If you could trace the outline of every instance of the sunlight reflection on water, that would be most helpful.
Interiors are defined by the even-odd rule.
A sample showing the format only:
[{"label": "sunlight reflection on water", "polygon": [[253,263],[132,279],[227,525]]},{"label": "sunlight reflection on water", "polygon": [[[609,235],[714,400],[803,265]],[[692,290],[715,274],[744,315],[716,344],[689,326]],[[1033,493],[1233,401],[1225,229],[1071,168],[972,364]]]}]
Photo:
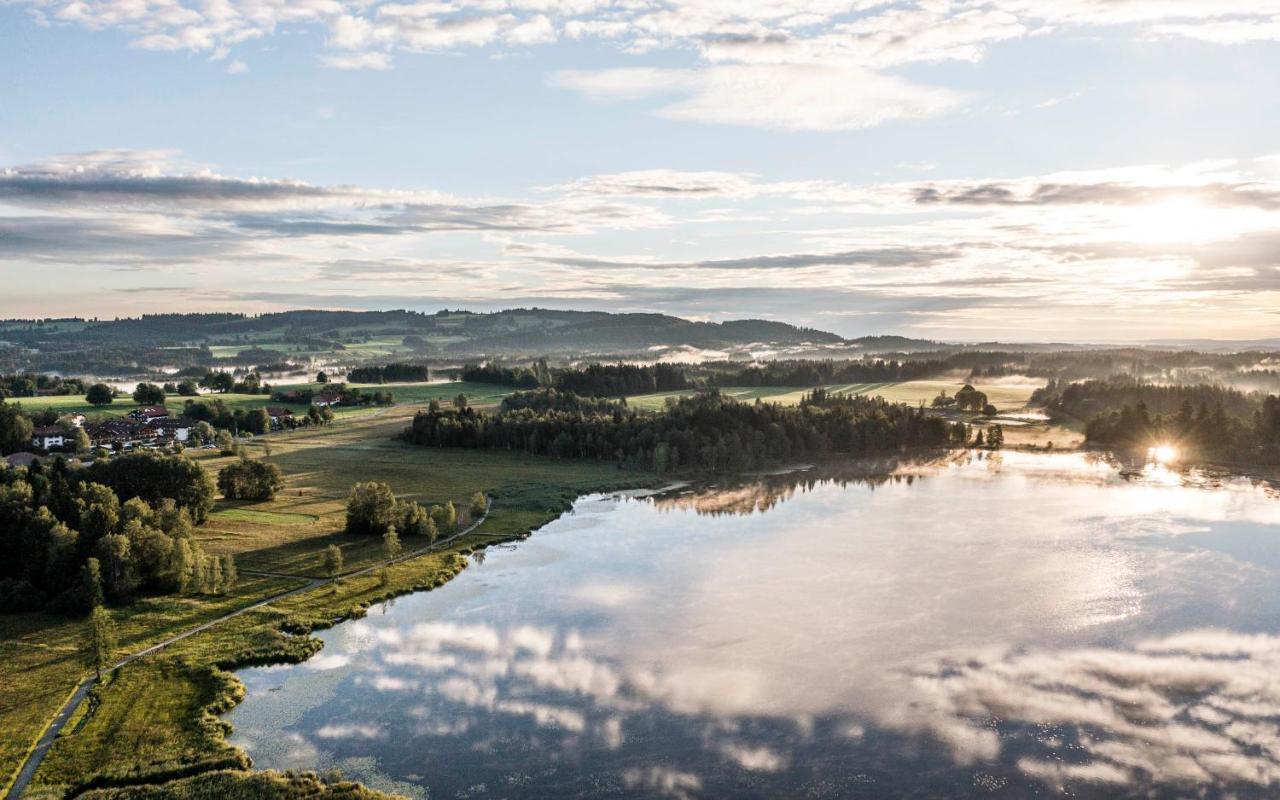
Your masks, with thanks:
[{"label": "sunlight reflection on water", "polygon": [[1250,482],[1150,466],[1135,472],[1083,455],[1004,453],[923,464],[866,464],[834,474],[770,475],[726,487],[690,488],[652,498],[592,497],[518,547],[495,552],[441,591],[415,595],[324,633],[325,651],[303,665],[242,670],[250,697],[230,715],[236,736],[261,767],[338,767],[376,786],[424,797],[565,796],[960,796],[1064,787],[1079,796],[1112,796],[1119,789],[1171,798],[1193,790],[1264,797],[1280,783],[1280,583],[1264,542],[1280,535],[1280,503]]}]

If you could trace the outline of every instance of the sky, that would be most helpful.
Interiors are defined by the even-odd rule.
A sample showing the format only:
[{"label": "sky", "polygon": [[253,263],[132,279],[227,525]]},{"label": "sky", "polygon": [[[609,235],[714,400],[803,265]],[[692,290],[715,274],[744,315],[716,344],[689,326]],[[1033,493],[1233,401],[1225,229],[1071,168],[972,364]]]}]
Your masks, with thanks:
[{"label": "sky", "polygon": [[179,311],[267,311],[291,308],[410,309],[539,307],[661,312],[698,319],[773,318],[847,335],[896,334],[950,340],[1121,342],[1195,338],[1254,339],[1280,337],[1280,0],[407,0],[0,0],[0,317],[117,316]]}]

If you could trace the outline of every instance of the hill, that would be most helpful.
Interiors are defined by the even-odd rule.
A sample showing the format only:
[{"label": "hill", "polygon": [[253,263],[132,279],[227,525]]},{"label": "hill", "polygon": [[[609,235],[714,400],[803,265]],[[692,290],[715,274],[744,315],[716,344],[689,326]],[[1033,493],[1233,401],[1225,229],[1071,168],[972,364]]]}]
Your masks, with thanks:
[{"label": "hill", "polygon": [[0,321],[0,373],[25,370],[71,374],[132,375],[161,369],[215,364],[249,366],[288,360],[354,363],[391,357],[461,358],[497,354],[593,356],[646,354],[660,349],[684,347],[735,352],[755,345],[784,348],[844,346],[845,340],[835,334],[774,321],[751,319],[722,322],[698,322],[661,314],[625,314],[523,308],[487,313],[443,310],[438,312],[297,310],[257,315],[233,314],[162,314],[112,320],[61,319]]}]

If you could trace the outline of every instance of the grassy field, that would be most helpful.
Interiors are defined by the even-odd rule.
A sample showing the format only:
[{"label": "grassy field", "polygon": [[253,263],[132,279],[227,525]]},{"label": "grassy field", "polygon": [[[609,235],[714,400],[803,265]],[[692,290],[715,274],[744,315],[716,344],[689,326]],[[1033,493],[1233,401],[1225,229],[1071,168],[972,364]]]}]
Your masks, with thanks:
[{"label": "grassy field", "polygon": [[[906,403],[912,405],[929,404],[942,390],[953,396],[964,384],[960,382],[941,380],[917,380],[892,383],[836,384],[825,387],[832,393],[843,394],[880,396],[891,402]],[[798,404],[803,397],[811,391],[811,387],[726,387],[721,390],[724,394],[749,403],[758,398],[765,401],[791,405]],[[989,399],[999,410],[1006,411],[1024,408],[1037,385],[976,384],[975,388],[986,393]],[[681,391],[632,396],[627,398],[628,403],[637,408],[653,410],[662,408],[668,397],[691,396],[696,390]]]},{"label": "grassy field", "polygon": [[[86,671],[76,655],[85,631],[84,621],[43,614],[0,615],[0,656],[4,664],[0,690],[0,769],[5,784],[27,751]],[[142,649],[173,634],[301,583],[286,579],[245,577],[233,590],[223,597],[162,597],[142,599],[127,609],[115,609],[112,613],[117,623],[121,656]]]},{"label": "grassy field", "polygon": [[[354,388],[358,388],[367,393],[378,391],[391,392],[396,404],[424,404],[432,399],[448,401],[460,394],[466,395],[470,403],[479,406],[495,404],[511,392],[509,388],[462,381],[437,383],[376,384],[349,384]],[[92,406],[79,395],[65,396],[14,398],[7,402],[18,402],[27,411],[40,411],[51,409],[63,414],[80,413],[90,416],[123,416],[138,406],[128,395],[121,396],[108,406]],[[306,413],[309,407],[305,404],[278,403],[271,400],[269,395],[227,393],[203,395],[199,399],[219,399],[233,409],[256,409],[269,405],[289,407],[295,414]],[[367,414],[376,409],[372,407],[336,407],[333,412],[340,417]],[[181,413],[186,397],[171,396],[166,399],[166,407],[174,414]],[[289,384],[275,387],[285,391],[305,388],[320,389],[322,384]]]},{"label": "grassy field", "polygon": [[[47,758],[28,797],[56,796],[96,774],[160,773],[227,757],[220,727],[206,719],[203,709],[227,700],[215,666],[305,657],[310,639],[282,635],[280,626],[305,629],[342,618],[391,593],[436,585],[460,569],[461,552],[534,529],[554,517],[582,492],[654,483],[656,475],[600,469],[600,465],[507,454],[411,447],[393,439],[415,410],[407,405],[319,429],[256,438],[249,452],[279,464],[286,474],[287,488],[273,501],[263,503],[221,502],[197,534],[208,551],[235,554],[243,577],[235,589],[225,597],[165,597],[146,599],[112,613],[119,627],[121,656],[223,614],[303,583],[301,578],[320,575],[321,552],[332,542],[342,547],[348,572],[381,561],[381,543],[342,534],[346,495],[355,480],[384,480],[403,496],[432,504],[451,500],[462,508],[475,490],[486,491],[495,497],[493,511],[480,529],[447,550],[394,565],[386,587],[376,575],[344,580],[335,593],[326,587],[253,611],[123,669],[118,679],[100,688],[93,712],[68,726]],[[85,672],[76,656],[85,623],[47,614],[0,615],[0,652],[5,664],[0,682],[0,773],[7,783],[30,746]],[[212,472],[230,461],[210,451],[195,456]],[[299,575],[300,579],[246,575],[255,570]],[[459,386],[435,385],[445,398],[457,393]]]},{"label": "grassy field", "polygon": [[[365,392],[386,391],[392,394],[397,405],[422,405],[433,399],[448,403],[459,394],[466,395],[470,404],[477,406],[494,406],[512,392],[511,388],[481,383],[458,381],[431,383],[349,384]],[[838,384],[825,387],[834,393],[881,396],[890,401],[917,405],[922,402],[927,404],[943,390],[952,395],[962,387],[962,383],[943,380],[921,380],[894,383]],[[59,412],[122,416],[137,406],[127,396],[118,398],[111,406],[93,407],[80,396],[20,398],[15,399],[30,411],[53,409]],[[720,390],[727,395],[748,402],[758,399],[786,404],[797,404],[811,389],[807,387],[727,387]],[[999,410],[1006,411],[1024,407],[1036,385],[979,384],[975,387],[986,393]],[[253,409],[268,405],[284,405],[297,413],[305,413],[307,405],[274,403],[267,395],[228,394],[202,396],[220,399],[232,408]],[[662,408],[667,397],[691,396],[696,390],[629,396],[628,404],[640,409],[657,410]],[[371,413],[371,407],[340,407],[334,409],[337,416],[346,417]],[[186,398],[173,396],[167,399],[166,405],[172,413],[180,413]],[[283,390],[320,389],[323,384],[289,384],[276,387]]]}]

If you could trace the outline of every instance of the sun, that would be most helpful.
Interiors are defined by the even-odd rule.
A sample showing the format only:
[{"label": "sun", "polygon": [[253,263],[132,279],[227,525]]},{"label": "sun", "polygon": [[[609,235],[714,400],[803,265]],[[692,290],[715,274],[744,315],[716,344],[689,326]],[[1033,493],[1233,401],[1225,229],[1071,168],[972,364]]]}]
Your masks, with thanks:
[{"label": "sun", "polygon": [[1178,456],[1177,450],[1174,446],[1165,444],[1156,446],[1149,449],[1149,454],[1152,459],[1162,464],[1166,464],[1176,460]]},{"label": "sun", "polygon": [[1213,236],[1214,228],[1221,225],[1222,220],[1209,209],[1189,198],[1173,198],[1164,201],[1123,211],[1115,212],[1114,220],[1129,241],[1146,244],[1184,242],[1192,242]]}]

